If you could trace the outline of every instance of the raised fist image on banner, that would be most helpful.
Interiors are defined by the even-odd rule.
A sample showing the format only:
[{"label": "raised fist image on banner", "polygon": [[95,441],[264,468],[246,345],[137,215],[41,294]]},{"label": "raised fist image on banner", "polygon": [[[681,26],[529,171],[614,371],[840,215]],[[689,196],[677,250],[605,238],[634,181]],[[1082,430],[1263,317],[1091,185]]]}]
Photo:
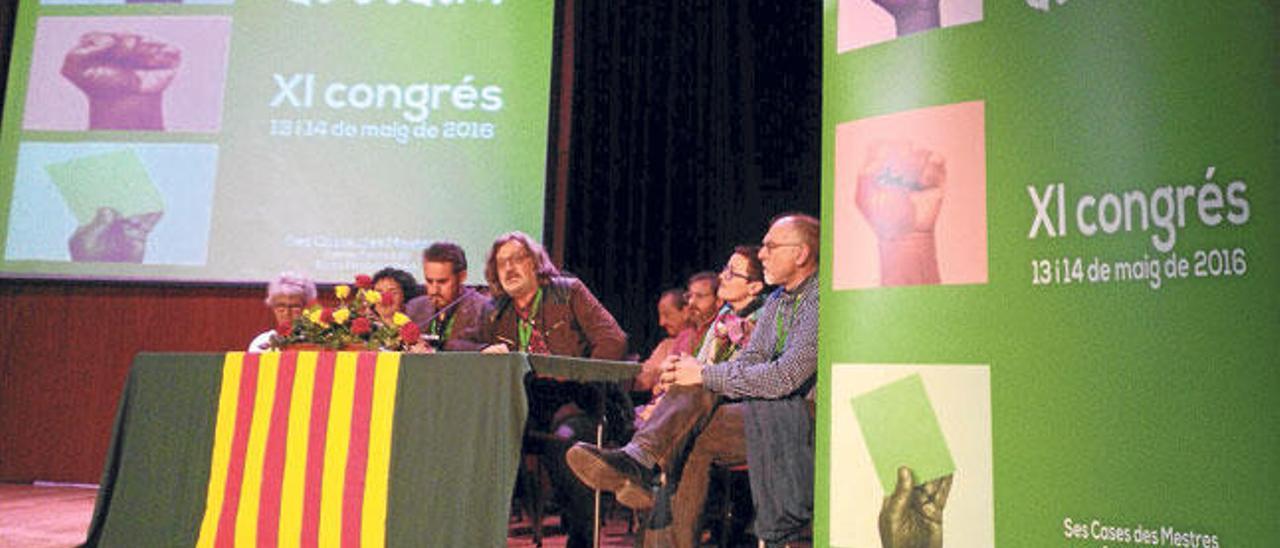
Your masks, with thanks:
[{"label": "raised fist image on banner", "polygon": [[131,33],[88,32],[82,35],[78,43],[66,55],[60,73],[88,96],[90,115],[89,130],[164,130],[163,93],[175,77],[181,62],[181,51],[174,46]]},{"label": "raised fist image on banner", "polygon": [[835,53],[839,54],[870,45],[927,32],[931,30],[977,22],[983,20],[983,0],[837,0],[836,33]]},{"label": "raised fist image on banner", "polygon": [[856,204],[877,235],[880,253],[881,283],[886,286],[940,283],[934,229],[944,195],[943,189],[946,179],[946,163],[942,156],[929,150],[915,147],[910,142],[878,142],[871,144],[857,179]]},{"label": "raised fist image on banner", "polygon": [[940,21],[939,0],[871,0],[877,5],[886,11],[894,18],[897,36],[902,36],[940,27]]}]

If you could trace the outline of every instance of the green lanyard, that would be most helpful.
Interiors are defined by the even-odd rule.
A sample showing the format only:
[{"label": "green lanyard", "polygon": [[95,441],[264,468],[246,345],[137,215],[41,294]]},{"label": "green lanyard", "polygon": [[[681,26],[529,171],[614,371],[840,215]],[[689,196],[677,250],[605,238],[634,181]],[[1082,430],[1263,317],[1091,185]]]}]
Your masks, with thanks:
[{"label": "green lanyard", "polygon": [[429,328],[430,332],[438,336],[438,342],[442,344],[447,341],[450,337],[453,326],[456,319],[455,310],[451,310],[448,315],[448,320],[444,323],[443,332],[441,332],[439,320],[444,316],[439,315],[431,321]]},{"label": "green lanyard", "polygon": [[800,301],[804,295],[802,291],[795,299],[790,313],[784,322],[783,314],[779,313],[775,313],[776,327],[776,336],[774,353],[775,357],[781,355],[787,339],[791,325],[797,312]]},{"label": "green lanyard", "polygon": [[543,289],[539,288],[534,299],[527,316],[521,315],[517,312],[518,318],[517,322],[519,345],[517,350],[521,352],[526,352],[532,336],[533,328],[533,322],[532,318],[538,313],[543,295]]}]

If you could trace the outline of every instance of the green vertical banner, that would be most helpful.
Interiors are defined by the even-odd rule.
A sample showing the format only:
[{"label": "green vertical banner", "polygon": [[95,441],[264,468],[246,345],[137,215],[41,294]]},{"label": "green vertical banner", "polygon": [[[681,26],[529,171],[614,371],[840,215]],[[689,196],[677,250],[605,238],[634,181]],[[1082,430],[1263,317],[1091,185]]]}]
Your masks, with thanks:
[{"label": "green vertical banner", "polygon": [[823,48],[823,250],[815,544],[825,546],[1280,546],[1280,472],[1280,230],[1276,213],[1280,208],[1280,6],[1264,1],[1136,0],[825,0]]}]

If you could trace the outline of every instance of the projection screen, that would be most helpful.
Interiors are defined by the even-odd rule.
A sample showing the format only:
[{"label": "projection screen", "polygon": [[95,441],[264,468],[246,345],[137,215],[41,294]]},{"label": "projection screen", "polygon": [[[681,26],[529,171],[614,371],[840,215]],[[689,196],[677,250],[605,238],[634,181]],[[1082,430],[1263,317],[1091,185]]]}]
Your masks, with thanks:
[{"label": "projection screen", "polygon": [[235,282],[261,281],[285,270],[305,272],[322,281],[339,281],[392,264],[417,272],[422,248],[437,240],[459,242],[478,266],[494,236],[514,229],[542,235],[554,2],[469,0],[210,0],[178,2],[23,0],[18,9],[0,140],[0,277]]}]

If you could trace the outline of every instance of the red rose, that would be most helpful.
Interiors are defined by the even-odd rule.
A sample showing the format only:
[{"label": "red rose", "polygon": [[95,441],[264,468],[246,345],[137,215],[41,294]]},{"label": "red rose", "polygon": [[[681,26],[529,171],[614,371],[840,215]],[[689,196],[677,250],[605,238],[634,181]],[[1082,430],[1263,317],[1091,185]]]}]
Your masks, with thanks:
[{"label": "red rose", "polygon": [[276,334],[280,337],[285,337],[289,336],[292,330],[291,324],[287,322],[279,324],[275,329]]},{"label": "red rose", "polygon": [[380,295],[381,301],[381,305],[386,306],[391,306],[394,302],[394,298],[390,292],[381,292]]},{"label": "red rose", "polygon": [[320,319],[322,323],[328,324],[329,323],[333,323],[333,309],[327,307],[322,310]]},{"label": "red rose", "polygon": [[364,274],[360,274],[355,277],[355,284],[357,288],[364,289],[368,289],[372,288],[373,284],[372,278]]},{"label": "red rose", "polygon": [[414,323],[410,322],[402,326],[400,330],[400,336],[402,341],[407,344],[416,344],[420,338],[421,334],[419,327]]},{"label": "red rose", "polygon": [[352,321],[351,328],[351,332],[355,335],[363,335],[368,334],[371,330],[371,325],[369,320],[364,317],[359,317]]}]

